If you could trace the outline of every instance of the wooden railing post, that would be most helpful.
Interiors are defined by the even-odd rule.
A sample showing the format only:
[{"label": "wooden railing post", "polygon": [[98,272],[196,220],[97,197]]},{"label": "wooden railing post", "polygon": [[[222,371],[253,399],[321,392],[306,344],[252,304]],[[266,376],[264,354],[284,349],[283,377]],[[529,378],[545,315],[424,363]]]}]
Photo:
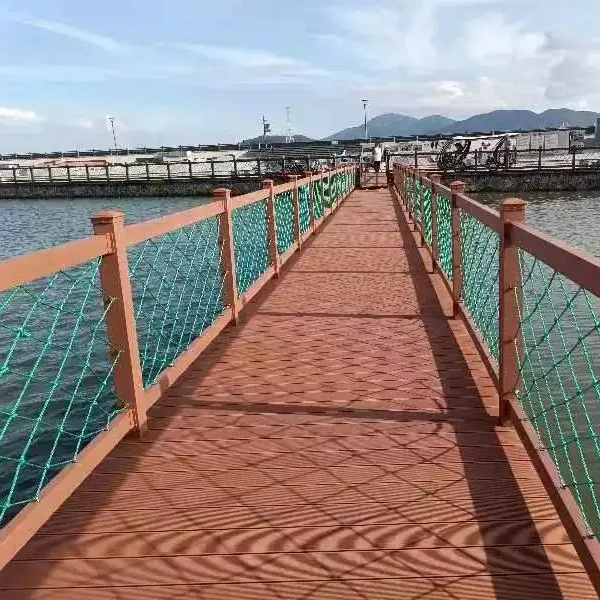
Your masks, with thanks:
[{"label": "wooden railing post", "polygon": [[456,316],[459,311],[459,304],[462,298],[463,279],[462,266],[461,225],[460,227],[460,210],[457,205],[457,195],[461,194],[465,192],[465,183],[456,181],[450,184],[451,192],[451,216],[452,238],[452,257],[453,279],[453,315]]},{"label": "wooden railing post", "polygon": [[500,384],[499,397],[499,416],[501,424],[507,424],[510,417],[510,398],[514,395],[520,384],[519,365],[519,356],[523,357],[523,340],[520,329],[520,318],[523,308],[523,293],[521,282],[518,247],[512,243],[511,237],[512,223],[524,223],[525,219],[526,202],[521,199],[513,198],[502,200],[500,208],[500,214],[502,221],[502,229],[500,237],[499,268],[499,337],[500,341],[499,356],[499,380]]},{"label": "wooden railing post", "polygon": [[107,211],[93,216],[91,220],[95,234],[111,236],[113,252],[103,257],[100,269],[100,280],[105,303],[111,303],[106,316],[107,334],[110,346],[111,360],[118,356],[113,373],[114,385],[116,396],[132,411],[134,428],[141,436],[147,428],[147,418],[134,309],[125,238],[124,225],[125,214],[121,212]]},{"label": "wooden railing post", "polygon": [[430,176],[431,182],[431,205],[432,227],[432,243],[431,247],[432,253],[432,272],[436,272],[438,264],[439,253],[438,236],[437,211],[437,203],[438,197],[437,186],[435,185],[441,182],[441,174],[433,174]]},{"label": "wooden railing post", "polygon": [[267,199],[267,210],[269,239],[269,253],[270,263],[274,269],[274,276],[279,278],[280,274],[280,261],[278,251],[275,204],[274,195],[274,184],[273,180],[263,180],[262,185],[263,189],[269,189],[269,195]]},{"label": "wooden railing post", "polygon": [[220,239],[222,246],[222,263],[221,265],[224,278],[224,287],[226,302],[232,311],[232,317],[234,324],[238,324],[239,306],[239,299],[237,289],[236,269],[232,218],[232,210],[231,193],[229,189],[221,188],[213,189],[213,196],[216,201],[222,202],[224,211],[220,216]]}]

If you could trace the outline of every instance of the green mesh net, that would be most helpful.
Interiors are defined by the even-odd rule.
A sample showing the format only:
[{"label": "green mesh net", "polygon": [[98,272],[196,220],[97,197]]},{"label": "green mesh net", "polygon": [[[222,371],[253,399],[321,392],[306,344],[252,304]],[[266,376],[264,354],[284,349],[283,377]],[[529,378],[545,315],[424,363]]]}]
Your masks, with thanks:
[{"label": "green mesh net", "polygon": [[437,255],[438,265],[449,281],[452,281],[453,275],[453,261],[452,238],[451,207],[451,201],[449,197],[438,193],[437,198],[436,209],[438,257]]},{"label": "green mesh net", "polygon": [[549,453],[558,469],[563,484],[571,490],[585,518],[589,533],[595,536],[600,533],[600,386],[600,342],[599,299],[524,251],[520,251],[522,311],[520,315],[520,342],[517,347],[521,383],[516,394],[526,416],[536,431],[544,449]]},{"label": "green mesh net", "polygon": [[423,190],[422,208],[423,232],[425,241],[431,248],[432,242],[432,236],[433,232],[432,227],[432,191],[430,187],[424,185]]},{"label": "green mesh net", "polygon": [[310,228],[311,222],[310,197],[310,190],[309,183],[300,187],[298,191],[299,205],[300,227],[301,233],[304,234]]},{"label": "green mesh net", "polygon": [[173,363],[177,356],[221,314],[224,308],[223,291],[224,278],[221,268],[222,245],[219,235],[219,219],[215,217],[194,224],[156,238],[152,238],[141,244],[128,248],[135,313],[143,378],[145,387],[154,384],[162,371]]},{"label": "green mesh net", "polygon": [[469,214],[461,210],[460,215],[463,286],[462,293],[465,306],[492,355],[498,360],[499,314],[499,292],[498,288],[499,268],[499,238],[497,233]]},{"label": "green mesh net", "polygon": [[421,183],[419,179],[414,179],[413,182],[412,207],[412,211],[414,220],[416,224],[421,225]]},{"label": "green mesh net", "polygon": [[233,211],[232,219],[234,240],[234,252],[236,267],[237,290],[239,294],[245,293],[250,287],[269,268],[269,238],[267,208],[267,199],[246,206]]},{"label": "green mesh net", "polygon": [[322,218],[324,214],[324,207],[322,189],[322,185],[321,180],[317,180],[312,182],[313,197],[314,207],[314,211],[315,219],[318,220]]},{"label": "green mesh net", "polygon": [[112,374],[118,355],[111,358],[106,331],[106,318],[114,301],[103,297],[99,281],[101,259],[15,288],[0,295],[0,526],[15,515],[21,507],[37,498],[49,480],[67,465],[77,460],[78,455],[95,436],[107,428],[121,409],[113,388]]},{"label": "green mesh net", "polygon": [[275,207],[277,238],[277,250],[279,255],[283,254],[294,244],[295,240],[294,207],[293,196],[293,192],[290,190],[275,195],[274,201]]},{"label": "green mesh net", "polygon": [[329,177],[324,176],[322,182],[323,180],[323,194],[324,206],[328,209],[330,209],[332,205],[330,184]]},{"label": "green mesh net", "polygon": [[333,206],[339,201],[340,197],[340,174],[336,174],[331,177],[332,186],[332,190],[331,194],[332,198],[331,202]]}]

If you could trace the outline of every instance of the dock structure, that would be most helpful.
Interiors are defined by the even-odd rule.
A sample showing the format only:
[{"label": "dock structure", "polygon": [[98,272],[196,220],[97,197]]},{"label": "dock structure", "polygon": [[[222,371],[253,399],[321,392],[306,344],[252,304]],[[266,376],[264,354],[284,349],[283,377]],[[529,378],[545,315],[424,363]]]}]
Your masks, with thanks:
[{"label": "dock structure", "polygon": [[[98,255],[106,306],[115,394],[121,399],[103,431],[81,448],[76,460],[56,472],[32,503],[13,507],[14,491],[2,489],[8,517],[0,534],[0,596],[3,600],[340,599],[408,599],[590,600],[598,597],[594,505],[581,501],[556,449],[559,445],[530,411],[528,390],[530,338],[521,339],[520,330],[534,312],[526,274],[519,276],[517,246],[537,251],[547,267],[568,270],[567,256],[576,261],[572,282],[595,294],[597,263],[523,226],[523,202],[509,201],[498,214],[466,197],[458,181],[451,189],[413,169],[397,167],[386,176],[389,187],[355,190],[356,168],[351,166],[277,186],[267,181],[261,191],[236,198],[219,189],[212,204],[146,223],[125,227],[119,214],[107,213],[95,219],[96,236],[76,244],[84,262]],[[42,262],[40,253],[0,264],[5,291],[74,264],[73,253],[57,249]],[[200,308],[209,315],[201,327],[189,315]],[[215,294],[206,293],[206,280],[219,282]],[[144,259],[140,246],[156,252]],[[19,371],[7,362],[5,374]],[[545,413],[559,410],[549,401]],[[7,470],[20,462],[4,460]],[[584,460],[594,460],[588,445]]]}]

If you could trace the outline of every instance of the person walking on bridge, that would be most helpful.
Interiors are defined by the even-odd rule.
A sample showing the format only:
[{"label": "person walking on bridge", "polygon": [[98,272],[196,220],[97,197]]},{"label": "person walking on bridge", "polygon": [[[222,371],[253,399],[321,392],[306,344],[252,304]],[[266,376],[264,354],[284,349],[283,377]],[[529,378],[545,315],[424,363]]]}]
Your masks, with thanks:
[{"label": "person walking on bridge", "polygon": [[378,178],[381,166],[382,156],[382,148],[380,143],[376,143],[375,147],[373,148],[373,152],[372,157],[373,165],[376,175],[376,185],[378,185]]}]

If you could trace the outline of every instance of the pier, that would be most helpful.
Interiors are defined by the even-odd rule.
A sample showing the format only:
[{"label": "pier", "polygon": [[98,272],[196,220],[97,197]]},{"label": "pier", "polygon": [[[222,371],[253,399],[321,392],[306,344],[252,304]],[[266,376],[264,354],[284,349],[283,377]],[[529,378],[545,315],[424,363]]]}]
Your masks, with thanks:
[{"label": "pier", "polygon": [[[212,204],[129,226],[120,213],[106,212],[93,218],[94,236],[0,263],[0,390],[2,398],[1,464],[0,595],[4,600],[337,599],[408,599],[592,600],[600,590],[598,428],[593,407],[597,402],[599,262],[526,226],[525,202],[507,198],[498,213],[472,200],[459,180],[446,187],[437,175],[400,164],[378,177],[381,189],[358,189],[359,168],[348,165],[279,183],[266,179],[255,192],[233,197],[228,189],[216,189]],[[376,183],[370,172],[362,173],[364,188]]]}]

